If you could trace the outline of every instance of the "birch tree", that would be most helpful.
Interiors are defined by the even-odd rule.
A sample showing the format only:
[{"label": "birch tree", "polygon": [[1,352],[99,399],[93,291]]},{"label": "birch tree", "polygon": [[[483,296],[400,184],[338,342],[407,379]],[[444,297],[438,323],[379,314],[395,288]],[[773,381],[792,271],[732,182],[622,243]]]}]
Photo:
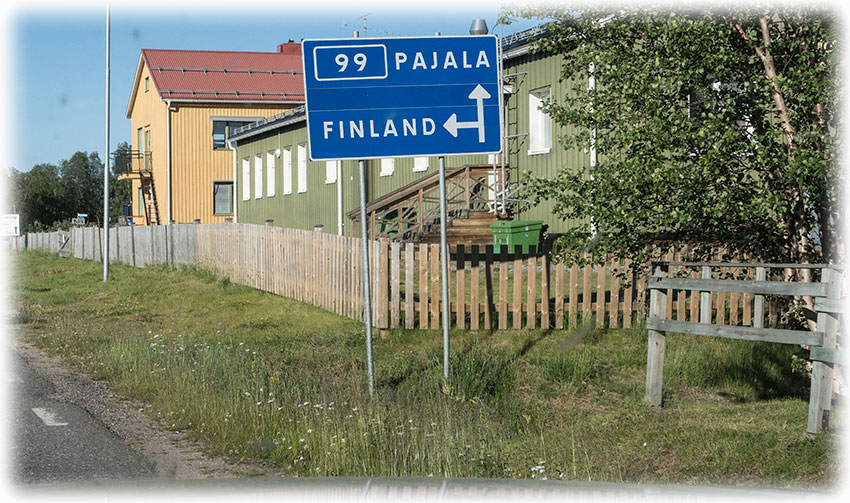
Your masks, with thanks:
[{"label": "birch tree", "polygon": [[804,8],[760,7],[746,10],[702,11],[668,8],[659,10],[638,6],[623,9],[593,8],[576,11],[558,7],[526,7],[504,11],[504,19],[514,15],[547,19],[544,35],[535,43],[537,53],[563,55],[562,78],[571,83],[570,92],[552,98],[544,107],[557,124],[573,126],[579,132],[559,140],[567,147],[597,149],[599,161],[591,173],[589,165],[562,165],[555,179],[536,179],[527,185],[527,195],[532,201],[553,200],[557,218],[585,220],[586,224],[566,232],[559,241],[571,261],[587,251],[597,260],[607,255],[643,263],[658,257],[660,241],[697,245],[696,256],[720,245],[731,255],[769,262],[797,263],[836,262],[844,260],[840,190],[844,178],[838,161],[840,56],[835,15],[827,11]]}]

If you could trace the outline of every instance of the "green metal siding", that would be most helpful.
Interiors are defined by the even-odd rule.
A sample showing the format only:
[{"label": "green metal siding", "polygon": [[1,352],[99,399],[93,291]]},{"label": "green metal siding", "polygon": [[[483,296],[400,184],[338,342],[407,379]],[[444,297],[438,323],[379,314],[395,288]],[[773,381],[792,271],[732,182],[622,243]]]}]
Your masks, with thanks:
[{"label": "green metal siding", "polygon": [[[248,139],[237,145],[237,187],[238,222],[261,224],[271,218],[276,226],[310,230],[316,225],[323,225],[326,232],[337,232],[337,183],[325,184],[325,163],[307,161],[307,190],[303,193],[298,193],[298,144],[307,144],[307,133],[303,121]],[[290,147],[292,154],[292,194],[284,194],[283,176],[284,172],[282,151]],[[266,188],[268,168],[266,153],[281,151],[281,157],[275,157],[275,195],[268,198]],[[262,156],[263,172],[263,198],[255,198],[254,186],[256,173],[253,162],[256,155]],[[250,178],[247,183],[250,188],[250,200],[242,200],[243,175],[241,161],[247,157],[250,162]],[[343,204],[352,202],[354,193],[346,189],[349,184],[344,183]],[[342,168],[343,183],[351,173],[351,162],[344,162]]]},{"label": "green metal siding", "polygon": [[[324,232],[337,233],[337,185],[325,183],[325,162],[307,162],[307,193],[297,193],[297,144],[307,142],[306,121],[301,121],[244,139],[237,146],[237,188],[234,201],[238,206],[238,222],[260,224],[271,218],[276,226],[311,230],[316,225],[324,225]],[[568,84],[560,81],[561,58],[526,54],[507,60],[504,65],[504,75],[519,74],[505,81],[512,86],[512,94],[506,95],[505,110],[506,136],[529,133],[529,92],[545,87],[551,87],[551,97],[556,100],[568,91]],[[549,153],[528,155],[528,136],[521,136],[507,141],[507,163],[511,170],[511,181],[522,183],[532,173],[538,176],[553,177],[561,166],[589,166],[589,153],[577,149],[565,150],[558,139],[572,134],[572,130],[553,125],[552,147]],[[439,158],[430,156],[427,172],[413,172],[414,158],[396,158],[393,175],[381,176],[381,160],[366,160],[367,184],[367,200],[372,200],[437,171]],[[266,197],[266,152],[281,150],[291,146],[293,159],[293,194],[283,195],[283,157],[276,158],[275,197]],[[345,213],[359,206],[358,161],[342,161],[342,180],[336,183],[343,183],[343,223],[345,236],[353,234]],[[251,177],[254,175],[253,159],[258,153],[263,159],[263,197],[255,200],[253,180],[249,180],[251,191],[251,200],[242,201],[242,158],[251,158]],[[516,216],[519,220],[542,220],[549,225],[549,232],[561,232],[578,223],[559,221],[551,214],[552,203],[544,202],[538,206]],[[446,167],[457,167],[469,164],[487,164],[487,156],[481,155],[451,156],[446,158]]]},{"label": "green metal siding", "polygon": [[[237,179],[236,200],[239,222],[261,224],[272,218],[274,226],[311,230],[317,225],[323,225],[324,232],[337,233],[337,184],[325,184],[325,162],[307,162],[307,193],[297,193],[297,145],[307,142],[306,123],[303,121],[243,140],[236,148],[237,156]],[[369,201],[436,172],[438,168],[438,157],[430,157],[427,171],[413,172],[414,158],[396,158],[393,175],[381,176],[381,161],[377,159],[365,161],[367,184],[366,196]],[[342,161],[341,172],[343,187],[343,233],[351,236],[350,221],[344,216],[346,212],[359,207],[358,161]],[[288,147],[292,148],[293,182],[293,194],[283,195],[283,156],[275,159],[275,196],[267,198],[266,182],[267,170],[266,153],[281,150]],[[256,200],[254,192],[255,175],[254,160],[255,155],[261,155],[263,167],[263,197]],[[486,163],[486,156],[454,156],[446,158],[446,167],[454,167],[474,163]],[[250,163],[250,200],[242,201],[242,161],[246,157]]]},{"label": "green metal siding", "polygon": [[[513,86],[513,92],[506,101],[505,111],[506,136],[529,134],[529,93],[540,88],[551,87],[551,98],[556,101],[569,91],[569,83],[561,81],[561,56],[541,57],[530,53],[505,61],[503,75],[516,74],[504,80]],[[553,178],[559,168],[566,166],[580,166],[589,167],[590,161],[589,153],[578,149],[565,150],[560,140],[574,133],[573,129],[560,127],[553,123],[552,132],[553,136],[551,150],[545,154],[529,154],[528,136],[520,136],[507,141],[507,162],[509,166],[518,168],[511,171],[512,181],[523,183],[531,175]],[[519,220],[542,220],[549,225],[549,232],[562,232],[580,222],[574,221],[560,221],[551,214],[553,203],[545,201],[539,205],[516,216]]]}]

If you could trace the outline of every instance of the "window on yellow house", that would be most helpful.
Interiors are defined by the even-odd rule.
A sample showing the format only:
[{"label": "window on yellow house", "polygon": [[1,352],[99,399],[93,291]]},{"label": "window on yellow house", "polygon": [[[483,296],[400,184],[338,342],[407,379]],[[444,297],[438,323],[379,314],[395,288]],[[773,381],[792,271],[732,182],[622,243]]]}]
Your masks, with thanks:
[{"label": "window on yellow house", "polygon": [[253,122],[254,121],[241,121],[219,120],[213,120],[213,129],[212,133],[213,149],[227,149],[226,140],[237,129]]},{"label": "window on yellow house", "polygon": [[214,213],[216,215],[232,215],[233,211],[232,203],[233,181],[213,181],[213,191]]}]

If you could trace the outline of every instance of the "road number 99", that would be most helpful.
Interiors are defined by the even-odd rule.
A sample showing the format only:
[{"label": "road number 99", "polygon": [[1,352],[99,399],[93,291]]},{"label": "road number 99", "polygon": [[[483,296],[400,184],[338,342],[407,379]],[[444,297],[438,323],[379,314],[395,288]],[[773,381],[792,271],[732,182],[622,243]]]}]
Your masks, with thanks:
[{"label": "road number 99", "polygon": [[[366,65],[367,59],[365,54],[361,53],[356,53],[352,59],[354,64],[358,66],[357,70],[358,72],[363,71]],[[345,54],[338,54],[335,59],[336,64],[340,67],[338,71],[343,73],[347,68],[349,64],[349,57]]]}]

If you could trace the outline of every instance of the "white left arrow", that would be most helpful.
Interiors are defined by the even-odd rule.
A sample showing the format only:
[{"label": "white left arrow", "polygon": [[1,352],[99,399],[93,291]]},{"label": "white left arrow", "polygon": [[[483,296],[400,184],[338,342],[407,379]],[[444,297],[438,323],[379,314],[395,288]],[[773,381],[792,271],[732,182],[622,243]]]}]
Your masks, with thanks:
[{"label": "white left arrow", "polygon": [[484,143],[485,139],[484,120],[484,108],[483,101],[492,96],[479,84],[470,94],[468,98],[476,101],[477,115],[477,120],[472,122],[458,122],[456,113],[453,113],[444,124],[444,128],[455,138],[458,134],[458,129],[471,128],[478,128],[479,143]]}]

